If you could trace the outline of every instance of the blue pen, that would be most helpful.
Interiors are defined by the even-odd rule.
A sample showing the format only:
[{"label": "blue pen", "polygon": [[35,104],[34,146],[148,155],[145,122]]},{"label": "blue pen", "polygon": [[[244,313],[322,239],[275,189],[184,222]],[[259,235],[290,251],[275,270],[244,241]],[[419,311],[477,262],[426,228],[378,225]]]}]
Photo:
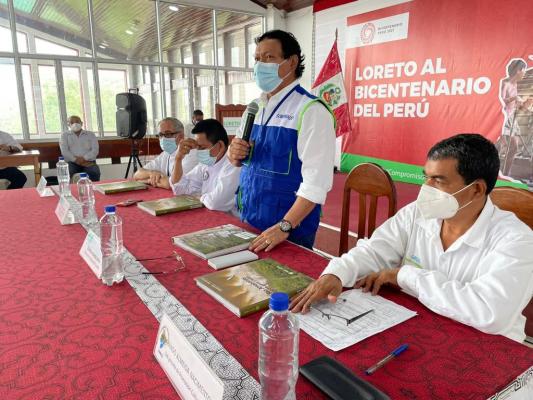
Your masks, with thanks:
[{"label": "blue pen", "polygon": [[373,373],[378,369],[394,358],[401,354],[403,352],[408,348],[408,344],[404,344],[402,345],[396,349],[390,354],[378,362],[374,365],[370,367],[365,371],[366,375],[369,375]]}]

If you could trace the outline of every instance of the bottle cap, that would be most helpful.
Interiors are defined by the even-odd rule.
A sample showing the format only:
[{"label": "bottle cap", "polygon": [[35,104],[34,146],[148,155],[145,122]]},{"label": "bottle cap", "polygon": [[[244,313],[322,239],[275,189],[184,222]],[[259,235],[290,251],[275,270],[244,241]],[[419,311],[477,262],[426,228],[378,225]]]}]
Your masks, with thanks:
[{"label": "bottle cap", "polygon": [[104,211],[105,209],[105,213],[115,213],[116,209],[116,206],[114,205],[106,205]]},{"label": "bottle cap", "polygon": [[80,173],[79,176],[81,178],[87,178],[88,174],[87,176],[87,173]]},{"label": "bottle cap", "polygon": [[58,160],[61,161],[65,160],[64,159],[64,157],[60,156],[59,156]]},{"label": "bottle cap", "polygon": [[270,297],[269,307],[274,311],[284,311],[288,309],[289,303],[289,298],[288,294],[280,292],[275,292],[277,293],[272,293]]}]

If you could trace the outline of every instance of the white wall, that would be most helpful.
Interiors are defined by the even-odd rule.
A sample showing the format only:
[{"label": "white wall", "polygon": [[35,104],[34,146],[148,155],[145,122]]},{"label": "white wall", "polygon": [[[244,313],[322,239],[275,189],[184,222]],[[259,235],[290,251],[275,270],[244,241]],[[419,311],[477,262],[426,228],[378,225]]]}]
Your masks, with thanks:
[{"label": "white wall", "polygon": [[299,43],[306,58],[305,64],[306,66],[304,73],[301,79],[301,85],[310,91],[313,81],[312,82],[313,46],[313,17],[312,6],[311,6],[292,12],[288,13],[286,19],[286,30],[294,34]]}]

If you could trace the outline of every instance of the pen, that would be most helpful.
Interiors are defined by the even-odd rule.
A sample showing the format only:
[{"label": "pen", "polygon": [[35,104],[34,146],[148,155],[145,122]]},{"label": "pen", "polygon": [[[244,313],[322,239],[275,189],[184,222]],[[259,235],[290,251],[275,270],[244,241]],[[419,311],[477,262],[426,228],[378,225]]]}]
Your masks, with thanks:
[{"label": "pen", "polygon": [[370,375],[371,374],[391,360],[399,355],[408,348],[408,344],[403,344],[387,356],[378,362],[374,365],[370,367],[365,371],[366,375]]}]

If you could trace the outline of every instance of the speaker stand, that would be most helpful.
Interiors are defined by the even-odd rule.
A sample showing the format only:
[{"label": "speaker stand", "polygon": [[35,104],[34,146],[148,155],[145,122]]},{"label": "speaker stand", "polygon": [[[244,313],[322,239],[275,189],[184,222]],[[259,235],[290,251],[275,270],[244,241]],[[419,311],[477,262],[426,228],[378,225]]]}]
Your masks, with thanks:
[{"label": "speaker stand", "polygon": [[138,169],[137,164],[138,162],[139,167],[142,168],[142,165],[140,160],[138,156],[139,152],[138,148],[137,141],[136,139],[131,139],[131,150],[125,176],[125,179],[127,179],[129,174],[130,167],[133,161],[133,175],[135,174]]}]

